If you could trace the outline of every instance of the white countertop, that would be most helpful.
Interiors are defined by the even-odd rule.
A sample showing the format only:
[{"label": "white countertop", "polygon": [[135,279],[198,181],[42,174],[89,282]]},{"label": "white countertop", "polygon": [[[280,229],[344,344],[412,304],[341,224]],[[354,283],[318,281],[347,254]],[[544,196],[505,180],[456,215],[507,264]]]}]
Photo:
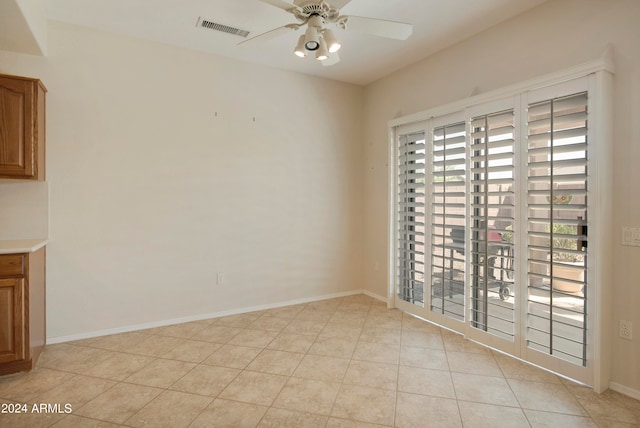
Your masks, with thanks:
[{"label": "white countertop", "polygon": [[22,240],[0,240],[0,254],[21,253],[25,253],[34,252],[46,245],[49,241],[45,239],[24,239]]}]

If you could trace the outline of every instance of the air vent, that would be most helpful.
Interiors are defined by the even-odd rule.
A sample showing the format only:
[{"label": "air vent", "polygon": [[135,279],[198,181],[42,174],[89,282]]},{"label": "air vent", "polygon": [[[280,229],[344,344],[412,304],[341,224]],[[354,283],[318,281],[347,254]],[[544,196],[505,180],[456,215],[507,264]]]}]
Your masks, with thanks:
[{"label": "air vent", "polygon": [[211,21],[200,17],[198,21],[196,26],[208,29],[222,32],[246,38],[251,32],[244,30],[222,24]]}]

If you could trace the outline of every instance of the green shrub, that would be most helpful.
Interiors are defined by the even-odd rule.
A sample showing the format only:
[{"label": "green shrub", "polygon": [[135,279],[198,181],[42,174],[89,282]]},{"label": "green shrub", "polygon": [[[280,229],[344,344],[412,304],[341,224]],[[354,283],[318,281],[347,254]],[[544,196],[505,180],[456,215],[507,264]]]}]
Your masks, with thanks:
[{"label": "green shrub", "polygon": [[[578,250],[577,227],[578,226],[559,223],[553,223],[553,243],[552,247],[553,253],[553,260],[563,262],[578,262],[583,261],[583,255],[575,254],[562,251],[558,252],[555,250],[570,250],[574,251]],[[572,235],[576,238],[570,238],[563,236],[556,237],[555,235]],[[547,232],[549,231],[549,227],[547,227]]]}]

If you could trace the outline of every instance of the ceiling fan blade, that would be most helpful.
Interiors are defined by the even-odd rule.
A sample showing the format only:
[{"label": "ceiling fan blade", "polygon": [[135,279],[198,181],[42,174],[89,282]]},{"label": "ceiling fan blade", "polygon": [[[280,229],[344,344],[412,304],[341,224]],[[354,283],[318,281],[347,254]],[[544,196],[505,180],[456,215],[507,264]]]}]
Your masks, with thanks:
[{"label": "ceiling fan blade", "polygon": [[323,66],[331,66],[336,64],[340,62],[340,58],[337,52],[335,53],[331,53],[329,57],[325,60],[321,62]]},{"label": "ceiling fan blade", "polygon": [[412,34],[413,28],[411,24],[356,16],[345,16],[346,22],[346,29],[348,30],[371,34],[383,37],[401,40],[405,40]]},{"label": "ceiling fan blade", "polygon": [[268,41],[279,36],[287,33],[290,31],[294,31],[296,30],[295,26],[287,25],[269,31],[258,35],[240,42],[238,45],[251,45]]},{"label": "ceiling fan blade", "polygon": [[298,9],[298,6],[292,3],[282,0],[259,0],[263,2],[282,9],[286,11],[288,11],[292,9]]}]

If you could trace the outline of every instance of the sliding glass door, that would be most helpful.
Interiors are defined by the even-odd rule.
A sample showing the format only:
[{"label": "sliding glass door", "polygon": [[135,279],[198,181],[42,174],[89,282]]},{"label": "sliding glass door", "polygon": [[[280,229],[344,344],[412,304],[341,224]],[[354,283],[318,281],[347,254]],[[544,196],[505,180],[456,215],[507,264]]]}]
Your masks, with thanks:
[{"label": "sliding glass door", "polygon": [[462,333],[475,340],[581,380],[586,381],[590,347],[587,325],[590,290],[589,271],[590,186],[589,166],[590,122],[588,79],[583,79],[469,107],[457,112],[431,118],[420,124],[394,134],[395,155],[394,280],[397,307]]}]

